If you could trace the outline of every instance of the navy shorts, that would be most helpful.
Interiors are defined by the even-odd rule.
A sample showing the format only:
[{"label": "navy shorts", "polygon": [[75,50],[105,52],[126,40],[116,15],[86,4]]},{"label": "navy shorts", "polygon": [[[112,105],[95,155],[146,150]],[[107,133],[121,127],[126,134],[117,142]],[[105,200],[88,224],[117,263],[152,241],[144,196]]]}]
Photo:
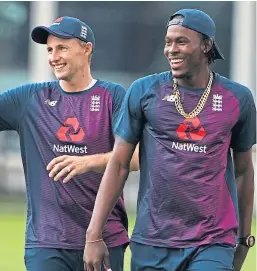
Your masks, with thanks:
[{"label": "navy shorts", "polygon": [[[25,257],[24,255],[26,270],[29,271],[84,271],[83,254],[83,250],[54,249],[50,248],[26,248],[25,251]],[[123,271],[124,257],[125,250],[125,246],[117,246],[119,247],[108,248],[110,256],[110,260],[112,271]],[[104,268],[101,269],[104,270]]]},{"label": "navy shorts", "polygon": [[157,270],[168,271],[229,271],[233,270],[234,247],[230,245],[221,243],[210,245],[204,245],[199,247],[182,249],[178,248],[171,248],[155,247],[141,244],[135,242],[131,242],[130,245],[132,255],[131,262],[131,271],[153,271]]}]

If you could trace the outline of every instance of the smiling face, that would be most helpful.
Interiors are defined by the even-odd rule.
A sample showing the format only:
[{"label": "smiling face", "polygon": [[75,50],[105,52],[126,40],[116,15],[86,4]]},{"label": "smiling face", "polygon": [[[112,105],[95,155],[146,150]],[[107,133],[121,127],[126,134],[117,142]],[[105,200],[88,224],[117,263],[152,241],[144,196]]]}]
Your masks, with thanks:
[{"label": "smiling face", "polygon": [[79,75],[83,75],[84,70],[88,67],[89,63],[89,56],[92,50],[86,46],[83,46],[79,40],[74,38],[75,39],[63,39],[55,37],[56,36],[49,35],[47,41],[48,61],[55,75],[58,80],[72,81],[79,77]]},{"label": "smiling face", "polygon": [[202,66],[207,64],[207,60],[204,53],[206,45],[202,41],[201,35],[197,32],[179,25],[172,25],[168,27],[165,39],[165,43],[164,54],[167,58],[170,65],[173,76],[177,78],[181,78],[191,77],[195,74],[201,70]]}]

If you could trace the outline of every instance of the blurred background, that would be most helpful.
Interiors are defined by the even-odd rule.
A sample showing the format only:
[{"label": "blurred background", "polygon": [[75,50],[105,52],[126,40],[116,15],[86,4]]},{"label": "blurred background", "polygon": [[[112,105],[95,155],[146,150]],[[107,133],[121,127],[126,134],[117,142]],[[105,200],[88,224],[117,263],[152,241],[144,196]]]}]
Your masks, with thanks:
[{"label": "blurred background", "polygon": [[[92,61],[92,72],[94,77],[104,80],[110,80],[120,83],[126,88],[137,78],[153,73],[161,72],[168,69],[168,64],[163,54],[164,40],[168,18],[177,10],[183,8],[195,8],[200,9],[209,14],[215,20],[217,29],[216,40],[225,57],[225,61],[218,60],[212,67],[215,71],[250,88],[256,100],[256,2],[194,1],[167,1],[121,2],[81,1],[77,2],[65,1],[61,2],[43,1],[32,2],[18,1],[0,1],[0,93],[6,90],[26,83],[50,80],[54,78],[47,64],[47,52],[45,46],[36,44],[31,41],[30,34],[33,27],[37,25],[49,25],[57,18],[61,16],[70,16],[77,17],[91,26],[95,34],[96,46]],[[26,208],[24,176],[20,157],[18,136],[16,132],[0,132],[0,271],[24,271],[23,254]],[[125,197],[130,220],[130,233],[135,218],[139,173],[131,173],[125,188]],[[251,249],[243,270],[248,271],[256,270],[255,248]],[[130,252],[128,248],[125,263],[125,271],[129,271],[129,262]],[[255,234],[256,220],[254,215],[252,230]],[[254,162],[256,166],[256,152],[254,148]]]}]

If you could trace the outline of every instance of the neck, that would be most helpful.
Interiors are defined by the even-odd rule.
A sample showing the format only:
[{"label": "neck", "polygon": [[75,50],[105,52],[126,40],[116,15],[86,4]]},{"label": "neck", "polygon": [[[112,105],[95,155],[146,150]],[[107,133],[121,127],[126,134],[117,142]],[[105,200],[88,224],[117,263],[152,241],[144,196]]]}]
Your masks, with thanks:
[{"label": "neck", "polygon": [[204,69],[201,69],[199,72],[192,75],[189,75],[183,78],[179,78],[177,79],[178,85],[179,85],[186,88],[206,88],[207,85],[209,80],[210,74],[210,70],[208,66]]},{"label": "neck", "polygon": [[77,74],[77,76],[75,76],[70,80],[61,80],[59,81],[60,85],[64,91],[69,92],[79,92],[85,90],[88,85],[90,84],[93,79],[89,68],[89,70],[86,72],[81,73],[83,74]]}]

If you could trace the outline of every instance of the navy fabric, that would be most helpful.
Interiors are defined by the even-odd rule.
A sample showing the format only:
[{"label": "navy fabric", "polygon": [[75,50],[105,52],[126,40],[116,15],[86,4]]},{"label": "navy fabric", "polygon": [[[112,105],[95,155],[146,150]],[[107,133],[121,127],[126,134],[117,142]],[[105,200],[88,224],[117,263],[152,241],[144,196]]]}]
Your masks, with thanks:
[{"label": "navy fabric", "polygon": [[234,247],[223,243],[182,249],[173,248],[169,248],[149,246],[134,242],[131,242],[130,246],[132,254],[131,265],[131,271],[153,271],[157,270],[168,271],[218,271],[229,271],[233,270],[232,264],[234,256]]},{"label": "navy fabric", "polygon": [[[256,109],[251,91],[247,88],[215,73],[210,95],[203,109],[197,117],[189,119],[185,118],[178,113],[174,101],[170,98],[175,94],[172,85],[172,75],[169,71],[159,74],[155,74],[136,80],[127,91],[115,129],[115,133],[125,140],[135,145],[140,141],[140,178],[137,208],[137,216],[131,240],[140,243],[153,246],[176,248],[188,248],[220,242],[234,245],[238,223],[238,209],[237,190],[230,148],[237,152],[247,152],[256,142]],[[198,91],[183,88],[179,87],[182,102],[185,112],[191,112],[197,104],[202,94]]]},{"label": "navy fabric", "polygon": [[41,26],[35,27],[32,31],[31,36],[34,41],[41,44],[46,44],[48,36],[51,35],[64,39],[77,38],[81,40],[87,42],[91,42],[95,47],[95,39],[94,34],[92,30],[88,25],[76,18],[65,16],[57,19],[54,23],[49,26]]},{"label": "navy fabric", "polygon": [[[72,250],[58,249],[36,248],[32,248],[30,249],[26,249],[24,258],[27,271],[84,271],[83,254],[84,250]],[[123,264],[124,260],[125,246],[119,246],[117,247],[109,248],[110,258],[111,267],[112,271],[123,271]],[[104,267],[101,268],[104,270]]]},{"label": "navy fabric", "polygon": [[[112,130],[117,121],[121,105],[126,91],[122,86],[111,82],[98,80],[91,88],[75,93],[64,92],[57,81],[26,85],[7,91],[0,95],[0,131],[9,130],[14,130],[18,132],[20,140],[21,156],[24,168],[28,205],[25,244],[26,248],[38,248],[84,249],[85,241],[85,233],[90,221],[96,196],[103,174],[89,172],[73,177],[72,181],[66,184],[59,182],[54,182],[46,169],[47,165],[53,158],[63,155],[74,155],[79,156],[110,152],[113,148],[114,142],[114,135]],[[120,197],[103,231],[103,237],[108,247],[116,247],[129,242],[127,231],[128,223],[123,197]]]}]

